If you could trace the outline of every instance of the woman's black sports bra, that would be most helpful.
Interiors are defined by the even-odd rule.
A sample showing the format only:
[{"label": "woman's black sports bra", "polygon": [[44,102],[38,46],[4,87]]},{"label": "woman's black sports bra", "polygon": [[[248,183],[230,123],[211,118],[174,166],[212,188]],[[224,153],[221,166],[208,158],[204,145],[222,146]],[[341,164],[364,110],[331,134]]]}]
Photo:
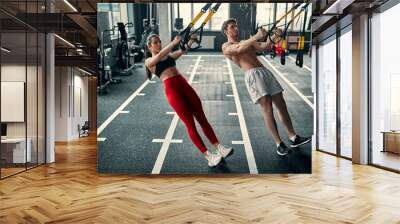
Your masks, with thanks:
[{"label": "woman's black sports bra", "polygon": [[171,67],[176,66],[176,62],[175,61],[172,57],[168,55],[167,58],[167,59],[160,61],[156,64],[155,73],[159,78],[163,71],[164,71],[168,68]]}]

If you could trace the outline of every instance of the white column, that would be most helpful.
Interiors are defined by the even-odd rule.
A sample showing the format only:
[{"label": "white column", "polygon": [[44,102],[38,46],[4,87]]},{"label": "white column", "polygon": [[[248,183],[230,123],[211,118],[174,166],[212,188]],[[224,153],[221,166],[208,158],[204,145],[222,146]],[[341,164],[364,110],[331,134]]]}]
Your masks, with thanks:
[{"label": "white column", "polygon": [[312,58],[312,84],[311,89],[313,94],[314,104],[313,122],[314,126],[313,124],[312,146],[312,149],[316,149],[316,140],[317,142],[316,136],[317,124],[316,120],[317,114],[317,97],[316,92],[317,94],[316,78],[317,72],[316,67],[317,69],[317,59],[316,57],[317,53],[317,49],[315,45],[312,45],[311,54],[312,52],[311,60]]},{"label": "white column", "polygon": [[354,163],[363,164],[368,164],[368,38],[368,15],[363,15],[353,20],[352,28],[353,32],[352,37],[352,60],[353,64],[352,69],[353,76],[352,83],[352,93],[353,97],[352,104],[353,107],[352,112],[352,159]]},{"label": "white column", "polygon": [[171,40],[171,28],[170,23],[169,6],[169,2],[168,4],[164,3],[157,3],[157,10],[159,26],[159,33],[162,43],[166,44],[170,42]]},{"label": "white column", "polygon": [[55,131],[55,48],[54,35],[50,33],[46,37],[46,97],[46,155],[46,163],[51,163],[55,161],[55,147],[54,143]]}]

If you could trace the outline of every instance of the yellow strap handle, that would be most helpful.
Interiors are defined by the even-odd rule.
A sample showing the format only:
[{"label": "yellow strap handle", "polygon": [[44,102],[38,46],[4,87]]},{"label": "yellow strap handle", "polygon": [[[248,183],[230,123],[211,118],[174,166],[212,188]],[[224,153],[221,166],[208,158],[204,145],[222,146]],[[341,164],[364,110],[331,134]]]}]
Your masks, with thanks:
[{"label": "yellow strap handle", "polygon": [[298,48],[299,50],[303,50],[304,48],[304,38],[305,40],[304,36],[300,36],[298,44]]},{"label": "yellow strap handle", "polygon": [[302,3],[297,3],[299,4],[293,7],[288,11],[281,16],[277,21],[276,19],[276,23],[277,25],[280,21],[294,10],[298,8]]},{"label": "yellow strap handle", "polygon": [[283,50],[286,49],[286,39],[284,38],[283,37],[281,41],[282,41],[281,47]]},{"label": "yellow strap handle", "polygon": [[215,11],[210,11],[206,18],[203,22],[203,25],[205,25],[211,18],[215,13]]},{"label": "yellow strap handle", "polygon": [[201,12],[198,14],[197,15],[192,21],[190,24],[191,26],[195,26],[193,25],[202,17],[204,13],[202,12]]}]

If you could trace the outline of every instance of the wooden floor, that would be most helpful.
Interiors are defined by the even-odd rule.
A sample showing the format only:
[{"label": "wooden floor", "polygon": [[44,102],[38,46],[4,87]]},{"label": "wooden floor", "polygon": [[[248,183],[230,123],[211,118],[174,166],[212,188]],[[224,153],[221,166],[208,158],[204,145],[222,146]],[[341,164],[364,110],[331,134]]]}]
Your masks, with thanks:
[{"label": "wooden floor", "polygon": [[351,165],[351,162],[318,152],[313,153],[313,175],[213,176],[162,176],[143,177],[123,175],[97,175],[96,170],[96,142],[94,138],[87,138],[83,141],[66,144],[57,144],[56,163],[39,167],[21,174],[0,181],[0,223],[174,223],[386,223],[400,223],[400,175],[368,166]]}]

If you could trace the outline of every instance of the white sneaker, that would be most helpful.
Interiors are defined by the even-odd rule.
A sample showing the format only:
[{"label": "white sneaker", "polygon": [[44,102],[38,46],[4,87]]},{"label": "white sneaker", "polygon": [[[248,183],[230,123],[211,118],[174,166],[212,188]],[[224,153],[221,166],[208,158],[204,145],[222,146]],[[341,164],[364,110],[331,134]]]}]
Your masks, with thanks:
[{"label": "white sneaker", "polygon": [[232,155],[234,151],[232,147],[228,147],[221,144],[217,144],[219,145],[216,147],[217,152],[224,158],[225,158]]},{"label": "white sneaker", "polygon": [[222,158],[220,154],[216,154],[210,153],[208,151],[205,153],[205,157],[208,161],[208,166],[210,167],[214,167],[216,166],[221,162]]}]

